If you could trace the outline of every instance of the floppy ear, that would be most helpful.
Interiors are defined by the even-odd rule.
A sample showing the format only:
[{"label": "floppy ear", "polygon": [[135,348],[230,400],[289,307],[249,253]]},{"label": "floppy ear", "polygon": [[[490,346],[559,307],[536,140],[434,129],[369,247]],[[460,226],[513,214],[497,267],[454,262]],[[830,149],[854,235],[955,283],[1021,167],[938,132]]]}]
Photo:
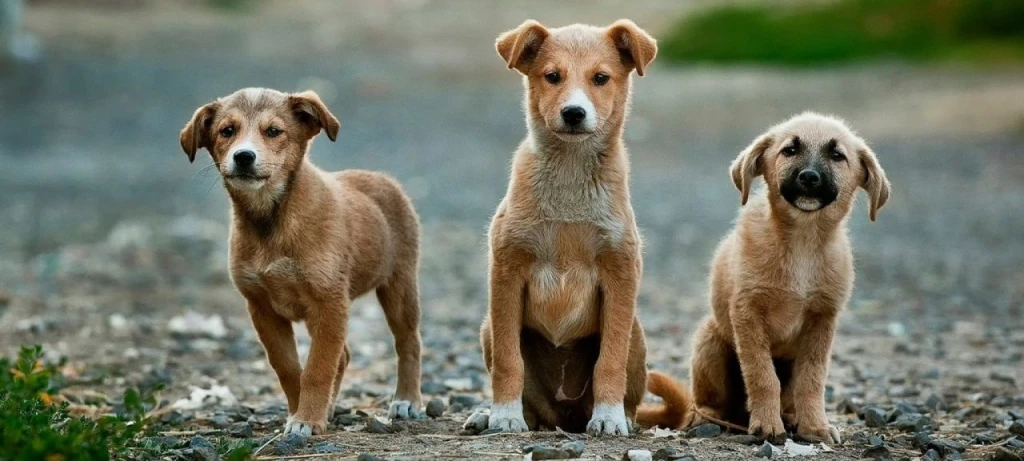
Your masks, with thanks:
[{"label": "floppy ear", "polygon": [[212,102],[201,107],[196,110],[192,118],[180,132],[180,143],[183,150],[188,156],[190,163],[194,162],[195,156],[199,149],[206,148],[208,151],[212,149],[212,135],[210,132],[213,119],[220,104],[216,102]]},{"label": "floppy ear", "polygon": [[621,19],[609,26],[608,35],[615,45],[626,64],[634,67],[639,76],[644,76],[646,68],[654,59],[657,53],[657,45],[656,40],[630,20],[626,19]]},{"label": "floppy ear", "polygon": [[328,137],[331,141],[335,141],[340,127],[340,123],[336,117],[330,112],[315,91],[305,91],[300,93],[296,93],[289,96],[289,103],[299,120],[311,127],[313,136],[319,133],[322,128],[326,133]]},{"label": "floppy ear", "polygon": [[747,203],[751,186],[754,179],[763,173],[761,165],[761,158],[764,153],[774,142],[773,138],[770,134],[766,133],[759,137],[737,156],[737,157],[732,163],[730,169],[730,174],[735,186],[741,193],[741,206]]},{"label": "floppy ear", "polygon": [[879,163],[875,155],[871,149],[866,146],[858,151],[858,156],[864,171],[864,177],[860,185],[868,192],[870,202],[869,209],[869,217],[871,221],[875,221],[877,211],[885,205],[889,198],[891,189],[891,185]]},{"label": "floppy ear", "polygon": [[524,22],[515,29],[503,33],[497,38],[495,46],[498,54],[504,59],[507,64],[508,69],[515,69],[525,74],[529,66],[533,61],[545,39],[550,35],[547,29],[540,23],[531,19]]}]

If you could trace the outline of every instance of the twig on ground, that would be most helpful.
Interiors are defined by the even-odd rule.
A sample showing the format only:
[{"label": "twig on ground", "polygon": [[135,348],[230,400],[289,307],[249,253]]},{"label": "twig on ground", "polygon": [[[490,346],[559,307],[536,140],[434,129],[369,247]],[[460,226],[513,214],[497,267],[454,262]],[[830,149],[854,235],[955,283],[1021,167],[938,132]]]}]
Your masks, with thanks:
[{"label": "twig on ground", "polygon": [[159,432],[159,435],[164,436],[176,437],[179,436],[192,436],[198,434],[199,431],[193,430],[188,431],[165,431]]},{"label": "twig on ground", "polygon": [[322,458],[343,460],[346,459],[358,459],[358,455],[335,453],[326,453],[322,454],[307,454],[299,455],[277,456],[263,456],[255,458],[260,461],[281,460],[306,459],[311,458]]},{"label": "twig on ground", "polygon": [[259,454],[259,453],[273,442],[279,439],[283,434],[283,432],[280,432],[266,442],[257,449],[253,454],[254,457]]}]

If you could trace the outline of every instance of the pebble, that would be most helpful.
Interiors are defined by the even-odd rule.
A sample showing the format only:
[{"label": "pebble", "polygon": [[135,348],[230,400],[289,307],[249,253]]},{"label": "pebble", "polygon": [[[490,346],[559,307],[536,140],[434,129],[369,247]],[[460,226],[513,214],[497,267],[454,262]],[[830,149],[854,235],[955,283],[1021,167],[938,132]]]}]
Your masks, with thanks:
[{"label": "pebble", "polygon": [[335,425],[342,426],[350,426],[358,423],[363,421],[364,417],[356,414],[345,414],[335,415],[332,421]]},{"label": "pebble", "polygon": [[382,461],[382,459],[374,455],[366,453],[362,453],[357,457],[357,461]]},{"label": "pebble", "polygon": [[648,450],[638,449],[628,450],[622,459],[625,461],[652,461],[653,459],[652,453]]},{"label": "pebble", "polygon": [[212,461],[220,459],[213,444],[201,436],[194,436],[189,443],[189,447],[192,451],[194,460],[199,461]]},{"label": "pebble", "polygon": [[369,417],[365,419],[366,423],[365,431],[369,433],[382,434],[388,434],[392,432],[391,428],[390,428],[385,424],[378,419],[374,417]]},{"label": "pebble", "polygon": [[888,448],[883,445],[873,446],[867,449],[862,453],[861,457],[871,459],[878,461],[885,461],[890,459],[891,454]]},{"label": "pebble", "polygon": [[929,445],[932,441],[932,437],[928,433],[924,432],[915,433],[912,441],[912,445],[916,448],[923,449]]},{"label": "pebble", "polygon": [[221,429],[227,428],[231,422],[227,416],[222,414],[213,416],[210,420],[210,423],[214,428]]},{"label": "pebble", "polygon": [[1003,447],[998,447],[995,451],[991,452],[985,459],[987,461],[1022,461],[1022,457],[1011,451]]},{"label": "pebble", "polygon": [[1008,441],[1008,445],[1013,447],[1019,450],[1024,450],[1024,441],[1021,440],[1017,438],[1013,438]]},{"label": "pebble", "polygon": [[691,429],[686,433],[687,437],[710,438],[718,436],[722,433],[722,428],[716,424],[710,423],[706,423]]},{"label": "pebble", "polygon": [[876,435],[873,435],[869,437],[868,442],[870,446],[874,447],[878,446],[882,446],[885,442],[880,437]]},{"label": "pebble", "polygon": [[925,407],[933,412],[944,411],[948,408],[947,404],[942,398],[942,397],[936,394],[931,394],[926,400],[924,404]]},{"label": "pebble", "polygon": [[933,439],[928,443],[927,447],[935,450],[947,457],[952,454],[964,452],[965,448],[963,444],[962,444],[945,439]]},{"label": "pebble", "polygon": [[442,416],[445,409],[445,405],[443,400],[439,398],[435,397],[428,402],[426,406],[426,412],[427,416],[434,418],[438,418]]},{"label": "pebble", "polygon": [[1024,436],[1024,424],[1020,421],[1016,421],[1009,426],[1008,431],[1013,434],[1021,436]]},{"label": "pebble", "polygon": [[754,456],[760,458],[764,458],[769,459],[773,457],[774,450],[771,444],[766,441],[761,446],[757,451]]},{"label": "pebble", "polygon": [[931,420],[928,418],[918,413],[908,413],[900,416],[892,423],[897,429],[909,432],[920,432],[931,426]]},{"label": "pebble", "polygon": [[249,438],[253,437],[253,428],[249,423],[245,422],[237,422],[231,424],[227,429],[228,435],[238,438]]},{"label": "pebble", "polygon": [[454,405],[458,404],[465,408],[471,408],[477,405],[481,402],[480,398],[476,396],[468,394],[454,394],[449,397],[449,405]]},{"label": "pebble", "polygon": [[885,427],[888,419],[886,413],[878,407],[871,407],[864,410],[864,420],[867,427],[878,428]]},{"label": "pebble", "polygon": [[922,457],[922,461],[941,461],[942,457],[940,453],[934,449],[928,449]]},{"label": "pebble", "polygon": [[854,414],[859,413],[859,406],[854,402],[852,398],[848,397],[844,397],[837,403],[836,408],[836,412],[840,414]]},{"label": "pebble", "polygon": [[304,447],[308,439],[297,433],[291,433],[274,443],[273,447],[276,454],[284,456],[294,455],[296,451]]},{"label": "pebble", "polygon": [[690,457],[681,453],[679,449],[672,447],[665,447],[657,450],[653,455],[653,461],[680,461]]},{"label": "pebble", "polygon": [[535,444],[524,446],[522,449],[523,454],[532,454],[532,460],[562,459],[571,459],[581,457],[585,447],[585,441],[579,440],[562,443],[557,447],[552,447],[546,444]]},{"label": "pebble", "polygon": [[756,436],[745,434],[737,434],[735,435],[731,435],[725,436],[722,440],[728,443],[747,445],[755,445],[761,442],[760,438]]},{"label": "pebble", "polygon": [[161,450],[168,450],[182,447],[184,445],[182,441],[175,437],[157,436],[152,437],[146,437],[143,439],[143,443],[160,449]]},{"label": "pebble", "polygon": [[319,454],[340,453],[344,451],[342,447],[330,442],[321,442],[313,445],[312,449],[315,454]]}]

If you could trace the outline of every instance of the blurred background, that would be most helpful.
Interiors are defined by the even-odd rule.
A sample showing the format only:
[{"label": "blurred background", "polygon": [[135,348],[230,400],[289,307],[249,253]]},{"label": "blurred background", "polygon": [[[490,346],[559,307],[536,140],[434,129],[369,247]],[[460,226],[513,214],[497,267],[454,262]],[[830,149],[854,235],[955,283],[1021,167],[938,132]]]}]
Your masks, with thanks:
[{"label": "blurred background", "polygon": [[[706,309],[707,261],[737,213],[740,200],[725,171],[732,158],[765,128],[805,109],[841,115],[872,144],[895,187],[891,200],[871,224],[862,198],[850,220],[858,274],[854,297],[841,323],[829,393],[868,399],[890,399],[893,385],[919,393],[980,391],[1019,395],[1024,332],[1024,2],[1016,0],[550,1],[322,0],[1,0],[0,102],[0,350],[8,354],[21,344],[42,343],[52,355],[71,358],[73,380],[96,389],[161,382],[182,396],[190,385],[227,384],[240,400],[282,400],[226,269],[228,200],[205,152],[191,165],[179,147],[178,133],[196,107],[248,85],[318,92],[343,125],[337,143],[317,138],[311,158],[322,167],[383,169],[399,179],[412,197],[423,221],[421,288],[425,342],[425,392],[484,392],[487,378],[481,366],[476,331],[486,309],[486,225],[505,191],[510,155],[524,133],[520,77],[507,69],[492,48],[495,36],[532,17],[551,27],[577,22],[602,25],[628,16],[659,39],[660,52],[648,76],[634,81],[634,108],[626,132],[633,168],[632,199],[647,247],[639,312],[648,332],[651,366],[686,377],[689,335]],[[353,314],[348,399],[385,399],[395,379],[390,337],[375,299],[363,299]]]}]

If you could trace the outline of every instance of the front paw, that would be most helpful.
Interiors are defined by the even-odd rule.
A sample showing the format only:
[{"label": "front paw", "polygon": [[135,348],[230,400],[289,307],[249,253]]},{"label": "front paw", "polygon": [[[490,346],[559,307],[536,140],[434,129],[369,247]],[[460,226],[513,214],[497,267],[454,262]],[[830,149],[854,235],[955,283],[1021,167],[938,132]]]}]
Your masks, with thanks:
[{"label": "front paw", "polygon": [[419,418],[420,414],[418,410],[418,405],[407,400],[395,400],[389,405],[388,417],[393,420],[413,420]]},{"label": "front paw", "polygon": [[288,418],[282,435],[297,434],[303,437],[308,437],[315,435],[326,433],[327,424],[326,420],[322,421],[306,421],[294,416]]},{"label": "front paw", "polygon": [[806,423],[798,425],[797,430],[797,436],[802,439],[811,442],[817,442],[829,444],[841,444],[842,442],[838,429],[824,420],[823,422],[819,422],[812,424]]},{"label": "front paw", "polygon": [[785,443],[787,436],[781,416],[776,412],[752,412],[750,418],[748,429],[748,433],[768,441],[773,444],[778,445]]},{"label": "front paw", "polygon": [[512,402],[499,404],[498,403],[492,404],[491,410],[488,422],[488,429],[496,429],[505,432],[525,432],[529,430],[524,418],[521,400]]},{"label": "front paw", "polygon": [[595,436],[609,435],[628,436],[630,432],[630,425],[625,416],[623,404],[597,404],[594,408],[592,417],[588,424],[586,429],[588,434]]}]

